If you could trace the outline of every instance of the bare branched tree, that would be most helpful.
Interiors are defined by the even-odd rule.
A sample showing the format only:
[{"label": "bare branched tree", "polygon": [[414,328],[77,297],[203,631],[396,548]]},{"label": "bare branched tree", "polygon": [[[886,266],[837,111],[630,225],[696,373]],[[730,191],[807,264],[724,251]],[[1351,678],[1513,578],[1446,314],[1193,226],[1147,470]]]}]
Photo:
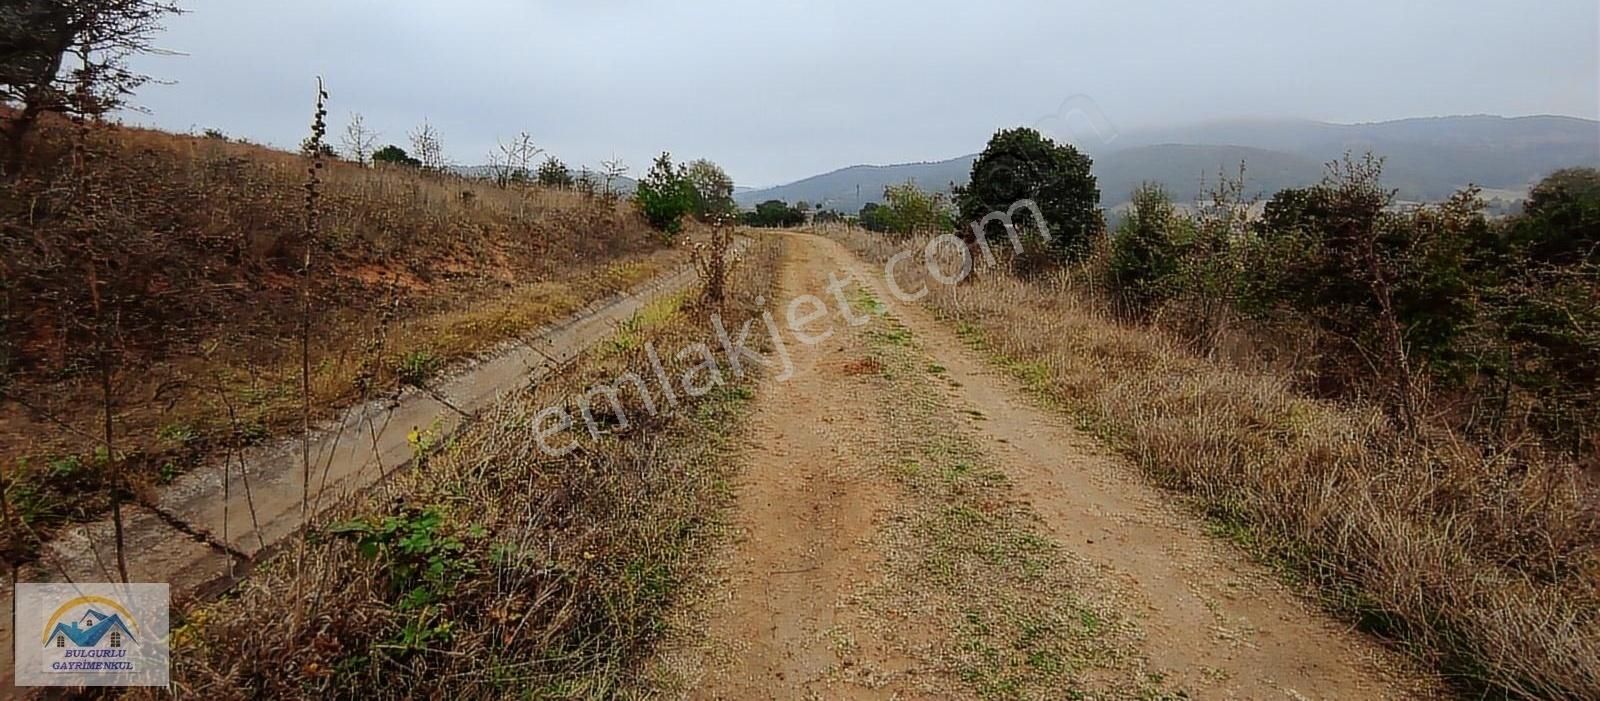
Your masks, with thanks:
[{"label": "bare branched tree", "polygon": [[444,155],[441,135],[427,120],[409,135],[412,146],[412,156],[420,161],[422,169],[433,172],[443,172],[449,165]]},{"label": "bare branched tree", "polygon": [[497,185],[504,187],[513,182],[525,182],[531,179],[532,165],[534,161],[544,151],[533,143],[531,135],[527,132],[521,132],[509,142],[498,140],[496,149],[488,154],[491,176]]},{"label": "bare branched tree", "polygon": [[618,157],[614,157],[601,163],[601,172],[603,180],[603,192],[608,196],[615,194],[613,187],[614,182],[627,174],[629,167]]},{"label": "bare branched tree", "polygon": [[352,160],[361,165],[368,165],[372,154],[375,149],[380,133],[366,127],[363,116],[359,113],[353,113],[345,128],[345,132],[341,139],[346,155]]},{"label": "bare branched tree", "polygon": [[[100,115],[124,103],[132,92],[151,78],[130,68],[128,60],[135,55],[160,52],[152,43],[165,17],[183,12],[171,0],[8,0],[0,6],[0,101],[19,106],[16,111],[0,118],[5,133],[7,173],[16,173],[22,163],[22,142],[44,113],[82,114],[84,108]],[[90,92],[74,98],[86,83]]]}]

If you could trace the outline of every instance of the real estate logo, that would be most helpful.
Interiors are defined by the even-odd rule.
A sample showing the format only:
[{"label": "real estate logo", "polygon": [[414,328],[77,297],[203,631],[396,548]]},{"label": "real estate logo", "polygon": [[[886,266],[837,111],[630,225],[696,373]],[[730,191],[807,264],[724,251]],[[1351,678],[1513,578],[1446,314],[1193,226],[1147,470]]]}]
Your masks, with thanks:
[{"label": "real estate logo", "polygon": [[14,637],[17,686],[166,686],[169,678],[169,642],[168,638],[169,588],[167,584],[130,584],[96,583],[56,584],[20,583],[16,594],[17,630]]}]

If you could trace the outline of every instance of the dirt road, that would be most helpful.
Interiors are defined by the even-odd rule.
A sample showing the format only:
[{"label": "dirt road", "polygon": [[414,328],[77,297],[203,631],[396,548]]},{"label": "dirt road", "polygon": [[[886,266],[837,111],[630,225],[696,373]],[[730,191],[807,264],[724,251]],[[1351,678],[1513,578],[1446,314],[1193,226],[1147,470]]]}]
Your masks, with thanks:
[{"label": "dirt road", "polygon": [[[814,345],[791,341],[793,377],[769,380],[761,392],[735,518],[737,533],[705,609],[704,636],[691,644],[703,670],[692,695],[703,699],[992,697],[1009,698],[1245,698],[1330,699],[1427,697],[1436,694],[1391,653],[1316,613],[1232,548],[1219,543],[1062,415],[1036,406],[924,308],[895,303],[881,277],[832,240],[794,233],[783,279],[783,298],[771,303],[780,324],[789,301],[809,292],[830,303],[829,275],[855,275],[847,306],[802,326],[803,335],[830,336]],[[870,320],[852,327],[851,313]]]}]

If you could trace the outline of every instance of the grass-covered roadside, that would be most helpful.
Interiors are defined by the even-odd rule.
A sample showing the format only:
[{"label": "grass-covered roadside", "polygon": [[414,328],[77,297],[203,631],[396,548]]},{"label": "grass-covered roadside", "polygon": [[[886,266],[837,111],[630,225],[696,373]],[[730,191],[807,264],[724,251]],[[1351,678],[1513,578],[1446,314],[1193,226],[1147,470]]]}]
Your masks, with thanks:
[{"label": "grass-covered roadside", "polygon": [[[1437,431],[1415,441],[1399,438],[1376,409],[1312,401],[1297,394],[1283,378],[1195,358],[1150,329],[1113,323],[1059,280],[1022,281],[994,271],[954,288],[925,279],[920,255],[899,267],[903,289],[930,288],[926,303],[994,361],[1048,402],[1076,414],[1083,425],[1129,456],[1153,481],[1180,492],[1225,535],[1297,582],[1333,610],[1434,665],[1473,695],[1572,698],[1600,698],[1600,530],[1596,526],[1596,493],[1576,476],[1553,471],[1509,470],[1501,460]],[[856,231],[829,232],[865,258],[880,263],[899,250],[921,250],[921,241],[891,239]]]},{"label": "grass-covered roadside", "polygon": [[[184,612],[174,635],[174,678],[181,695],[204,698],[323,697],[384,698],[606,698],[639,694],[644,663],[667,628],[666,613],[694,574],[729,501],[730,453],[756,378],[723,371],[724,382],[698,399],[679,391],[677,411],[649,414],[632,388],[619,393],[630,425],[624,431],[613,413],[595,412],[606,432],[594,440],[579,426],[550,442],[557,446],[576,436],[576,450],[551,458],[538,448],[538,412],[550,406],[568,406],[595,384],[614,385],[625,370],[653,377],[648,348],[654,348],[668,376],[679,379],[704,356],[677,357],[680,349],[715,338],[692,296],[651,307],[612,340],[594,347],[575,366],[506,401],[448,440],[418,431],[419,463],[314,531],[303,557],[292,544],[226,598]],[[770,295],[780,241],[753,241],[735,270],[725,320],[736,326],[754,312],[756,295]]]}]

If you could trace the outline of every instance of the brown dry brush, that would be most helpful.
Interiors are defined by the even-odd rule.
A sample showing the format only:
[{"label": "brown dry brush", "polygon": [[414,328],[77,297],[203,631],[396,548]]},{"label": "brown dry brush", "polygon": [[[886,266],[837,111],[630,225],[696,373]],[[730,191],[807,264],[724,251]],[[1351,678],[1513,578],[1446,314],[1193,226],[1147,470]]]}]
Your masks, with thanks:
[{"label": "brown dry brush", "polygon": [[740,258],[734,253],[736,232],[731,216],[715,214],[710,223],[710,233],[704,241],[691,240],[688,236],[684,238],[685,244],[689,249],[692,264],[701,283],[701,303],[710,309],[719,311],[724,307],[727,296],[727,285],[730,269],[737,267]]},{"label": "brown dry brush", "polygon": [[[987,270],[972,284],[950,287],[927,280],[904,279],[903,290],[929,286],[928,304],[1033,390],[1069,408],[1161,485],[1179,491],[1222,532],[1339,613],[1434,666],[1473,695],[1600,699],[1600,491],[1565,458],[1547,455],[1542,461],[1484,447],[1434,423],[1402,431],[1383,406],[1310,400],[1286,377],[1271,370],[1204,358],[1158,329],[1115,321],[1096,300],[1084,300],[1068,274],[1028,282]],[[881,262],[905,245],[858,230],[835,228],[831,233],[865,256]],[[919,265],[897,267],[907,277],[926,275]]]},{"label": "brown dry brush", "polygon": [[[576,415],[575,399],[597,383],[612,385],[623,370],[653,377],[647,342],[676,379],[695,361],[678,359],[678,349],[710,339],[699,310],[689,307],[665,322],[643,328],[632,346],[600,344],[571,368],[499,403],[454,437],[426,437],[415,468],[396,475],[389,488],[345,507],[334,525],[312,533],[303,567],[286,555],[266,562],[226,600],[184,611],[174,634],[174,680],[180,696],[206,698],[282,697],[391,698],[613,697],[649,683],[641,676],[655,644],[667,633],[666,614],[699,569],[729,500],[730,456],[738,443],[728,427],[737,425],[751,385],[726,374],[727,384],[696,401],[679,391],[676,411],[653,383],[651,400],[663,410],[652,416],[635,389],[622,391],[623,416],[597,410],[602,435],[591,439],[582,421],[553,444],[577,436],[577,448],[563,457],[549,457],[536,446],[536,415],[547,406],[565,406]],[[747,264],[730,274],[727,313],[735,324],[757,313],[756,296],[771,295],[779,241],[754,244]],[[314,600],[320,605],[302,627],[281,616],[285,606],[304,607]]]}]

